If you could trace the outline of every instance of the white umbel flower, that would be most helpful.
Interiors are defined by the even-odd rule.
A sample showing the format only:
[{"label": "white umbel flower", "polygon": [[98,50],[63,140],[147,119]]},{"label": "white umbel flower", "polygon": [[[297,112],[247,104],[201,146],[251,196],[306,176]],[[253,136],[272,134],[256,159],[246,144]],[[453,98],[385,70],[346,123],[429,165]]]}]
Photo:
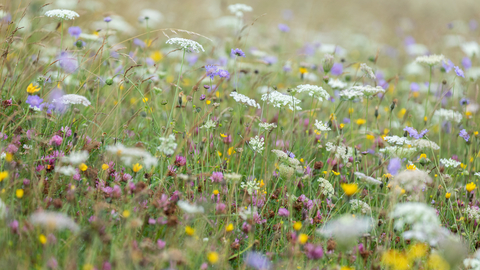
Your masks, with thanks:
[{"label": "white umbel flower", "polygon": [[360,69],[366,74],[369,76],[368,77],[372,79],[372,80],[376,80],[376,76],[373,71],[373,69],[366,64],[365,63],[361,63],[360,65]]},{"label": "white umbel flower", "polygon": [[323,178],[320,178],[316,180],[319,182],[319,186],[321,190],[322,194],[328,198],[330,198],[335,194],[334,189],[330,182],[327,180]]},{"label": "white umbel flower", "polygon": [[349,162],[349,158],[352,157],[353,157],[354,152],[353,148],[342,145],[334,145],[333,143],[329,142],[326,145],[326,150],[329,152],[333,152],[335,156],[336,159],[343,159],[344,164],[345,163]]},{"label": "white umbel flower", "polygon": [[371,212],[371,208],[368,204],[361,200],[353,199],[351,200],[350,201],[351,207],[353,211],[360,210],[362,214],[370,214]]},{"label": "white umbel flower", "polygon": [[235,182],[241,180],[242,176],[242,175],[235,173],[227,173],[223,175],[226,180],[235,181]]},{"label": "white umbel flower", "polygon": [[346,100],[353,100],[357,99],[361,97],[363,97],[363,93],[359,91],[352,89],[348,89],[341,91],[339,94],[341,98],[341,99]]},{"label": "white umbel flower", "polygon": [[384,140],[390,144],[398,145],[401,146],[406,145],[410,145],[413,143],[405,137],[400,137],[395,135],[393,136],[385,136]]},{"label": "white umbel flower", "polygon": [[396,175],[391,182],[393,187],[399,186],[407,191],[412,192],[421,192],[428,184],[432,183],[432,179],[427,172],[421,170],[415,169],[417,170],[405,170]]},{"label": "white umbel flower", "polygon": [[419,140],[414,140],[411,145],[419,149],[427,149],[438,150],[441,148],[435,142],[424,139],[417,139]]},{"label": "white umbel flower", "polygon": [[80,104],[86,106],[86,107],[91,105],[91,102],[85,97],[80,95],[72,94],[66,94],[68,95],[64,95],[57,99],[53,99],[52,103],[59,102],[63,104],[69,105],[70,104],[75,105]]},{"label": "white umbel flower", "polygon": [[255,100],[248,97],[242,94],[240,94],[236,92],[231,92],[230,95],[234,100],[240,103],[253,107],[260,109],[261,108],[260,106]]},{"label": "white umbel flower", "polygon": [[434,116],[435,117],[440,118],[443,120],[450,121],[454,121],[458,123],[463,119],[461,118],[463,118],[461,113],[451,110],[443,109],[439,109],[435,111]]},{"label": "white umbel flower", "polygon": [[378,86],[374,87],[369,85],[364,85],[366,86],[354,86],[350,88],[350,90],[355,91],[361,92],[365,97],[371,97],[379,93],[384,93],[385,91],[382,87]]},{"label": "white umbel flower", "polygon": [[401,158],[409,158],[413,156],[417,151],[418,150],[414,147],[409,147],[391,146],[387,146],[387,147],[380,149],[379,152],[394,156]]},{"label": "white umbel flower", "polygon": [[0,199],[0,220],[2,220],[6,217],[7,213],[7,208],[4,202]]},{"label": "white umbel flower", "polygon": [[57,172],[64,175],[68,176],[72,176],[76,174],[77,173],[75,168],[74,167],[69,165],[69,166],[56,167],[55,170]]},{"label": "white umbel flower", "polygon": [[357,238],[368,232],[372,229],[371,223],[371,219],[364,217],[353,217],[347,214],[328,222],[323,228],[317,230],[317,234],[318,233],[326,237],[333,237],[337,244],[340,250],[345,250],[349,249],[354,246],[357,242]]},{"label": "white umbel flower", "polygon": [[382,182],[372,177],[366,175],[360,172],[354,172],[355,176],[361,180],[369,184],[380,185],[382,185]]},{"label": "white umbel flower", "polygon": [[172,155],[175,151],[177,147],[177,143],[175,141],[175,136],[172,134],[171,134],[167,137],[163,137],[159,138],[160,142],[161,142],[159,146],[158,145],[157,150],[165,154],[166,155]]},{"label": "white umbel flower", "polygon": [[78,152],[73,152],[69,154],[71,155],[62,157],[62,162],[67,163],[71,163],[72,165],[76,165],[80,164],[84,162],[88,159],[89,155],[88,151],[80,151]]},{"label": "white umbel flower", "polygon": [[262,100],[272,104],[275,107],[280,108],[287,107],[291,110],[302,110],[302,108],[296,105],[300,103],[300,100],[294,97],[289,95],[283,94],[277,91],[272,91],[263,95],[262,96]]},{"label": "white umbel flower", "polygon": [[277,127],[278,126],[274,123],[269,123],[263,122],[259,124],[259,127],[266,132],[268,132],[273,129]]},{"label": "white umbel flower", "polygon": [[179,38],[171,38],[166,41],[167,44],[174,45],[182,49],[191,51],[192,52],[200,53],[200,50],[204,52],[205,51],[202,45],[195,41],[189,39]]},{"label": "white umbel flower", "polygon": [[46,16],[49,17],[54,17],[59,18],[65,20],[73,20],[77,17],[79,17],[79,14],[73,11],[64,9],[53,9],[55,10],[50,10],[45,13]]},{"label": "white umbel flower", "polygon": [[136,163],[143,163],[148,170],[153,166],[157,165],[158,161],[155,157],[152,156],[149,152],[142,148],[131,147],[131,148],[126,147],[120,143],[113,145],[107,146],[106,151],[111,154],[119,156],[121,161],[125,163],[125,165],[130,166]]},{"label": "white umbel flower", "polygon": [[432,66],[440,64],[445,58],[443,55],[429,55],[427,56],[421,56],[417,57],[415,61],[418,63],[426,64],[427,65]]},{"label": "white umbel flower", "polygon": [[440,159],[440,163],[444,165],[445,167],[450,168],[456,168],[461,165],[461,162],[459,162],[453,159],[449,158],[450,159]]},{"label": "white umbel flower", "polygon": [[478,222],[480,219],[480,208],[479,208],[476,206],[469,206],[464,209],[464,213],[466,214],[469,219],[476,220]]},{"label": "white umbel flower", "polygon": [[204,213],[204,208],[201,206],[194,205],[187,203],[189,202],[179,200],[177,203],[177,206],[181,208],[184,211],[190,214]]},{"label": "white umbel flower", "polygon": [[249,180],[251,181],[243,182],[241,183],[240,187],[243,189],[247,190],[247,192],[250,196],[251,195],[256,191],[260,189],[260,185],[254,180]]},{"label": "white umbel flower", "polygon": [[324,100],[328,100],[331,96],[321,87],[317,86],[308,84],[303,84],[305,85],[299,85],[295,88],[293,89],[293,93],[300,93],[307,92],[309,96],[310,96],[319,100],[320,102]]},{"label": "white umbel flower", "polygon": [[473,270],[480,270],[480,260],[476,258],[467,258],[463,260],[463,264],[465,268]]},{"label": "white umbel flower", "polygon": [[330,78],[328,82],[328,85],[333,88],[336,89],[343,89],[347,87],[347,83],[343,82],[337,78],[336,79]]},{"label": "white umbel flower", "polygon": [[264,138],[257,135],[253,138],[250,139],[249,144],[255,152],[259,153],[263,151],[264,149]]},{"label": "white umbel flower", "polygon": [[61,230],[68,229],[74,232],[79,231],[79,226],[69,217],[62,213],[47,211],[37,212],[31,215],[30,218],[31,223],[35,225],[39,225],[47,228],[48,229],[52,229]]},{"label": "white umbel flower", "polygon": [[228,6],[228,10],[233,14],[238,17],[243,17],[243,13],[246,12],[250,12],[254,9],[252,7],[244,4],[238,3],[237,4],[233,4]]},{"label": "white umbel flower", "polygon": [[327,125],[329,124],[325,124],[321,121],[315,120],[315,124],[313,125],[318,129],[316,130],[325,131],[329,131],[332,129]]}]

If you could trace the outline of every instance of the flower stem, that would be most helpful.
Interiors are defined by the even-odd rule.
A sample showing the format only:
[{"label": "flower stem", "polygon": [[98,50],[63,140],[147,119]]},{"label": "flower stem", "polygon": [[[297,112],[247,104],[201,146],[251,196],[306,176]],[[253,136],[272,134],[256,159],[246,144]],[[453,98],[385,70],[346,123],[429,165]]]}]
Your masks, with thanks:
[{"label": "flower stem", "polygon": [[181,64],[180,71],[177,81],[175,93],[174,97],[173,97],[171,110],[168,118],[166,130],[165,128],[165,134],[166,136],[168,129],[168,125],[169,127],[170,123],[175,105],[175,101],[178,95],[179,85],[180,80],[182,73],[183,65],[186,51],[187,50],[183,49],[183,55]]}]

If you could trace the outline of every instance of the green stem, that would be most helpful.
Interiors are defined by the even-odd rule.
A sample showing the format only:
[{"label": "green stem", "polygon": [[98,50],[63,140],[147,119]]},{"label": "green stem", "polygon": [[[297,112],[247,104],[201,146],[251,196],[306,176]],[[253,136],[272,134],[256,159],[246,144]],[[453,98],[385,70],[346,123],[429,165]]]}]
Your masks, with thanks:
[{"label": "green stem", "polygon": [[[431,65],[430,68],[430,73],[429,80],[428,91],[427,96],[425,100],[425,110],[424,117],[427,117],[427,112],[428,102],[430,94],[431,86],[432,76],[432,72],[433,70]],[[425,123],[426,125],[426,120]],[[424,119],[425,121],[425,118]]]},{"label": "green stem", "polygon": [[169,127],[170,123],[175,105],[175,101],[178,95],[179,85],[180,79],[182,75],[182,73],[183,65],[186,51],[187,50],[183,49],[183,55],[181,64],[180,71],[177,81],[175,93],[171,106],[171,110],[169,115],[167,123],[167,127],[165,130],[165,134],[166,136],[168,129],[168,125]]}]

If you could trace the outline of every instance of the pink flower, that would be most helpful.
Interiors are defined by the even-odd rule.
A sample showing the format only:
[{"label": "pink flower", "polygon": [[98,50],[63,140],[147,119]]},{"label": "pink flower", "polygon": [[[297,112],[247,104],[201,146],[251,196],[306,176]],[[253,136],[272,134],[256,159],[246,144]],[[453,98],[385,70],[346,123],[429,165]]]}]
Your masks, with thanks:
[{"label": "pink flower", "polygon": [[288,217],[290,213],[289,212],[286,208],[280,208],[278,212],[278,215],[284,217]]},{"label": "pink flower", "polygon": [[54,144],[58,146],[60,146],[61,145],[63,140],[62,137],[58,136],[59,135],[55,135],[50,139],[49,144],[49,145],[53,145]]}]

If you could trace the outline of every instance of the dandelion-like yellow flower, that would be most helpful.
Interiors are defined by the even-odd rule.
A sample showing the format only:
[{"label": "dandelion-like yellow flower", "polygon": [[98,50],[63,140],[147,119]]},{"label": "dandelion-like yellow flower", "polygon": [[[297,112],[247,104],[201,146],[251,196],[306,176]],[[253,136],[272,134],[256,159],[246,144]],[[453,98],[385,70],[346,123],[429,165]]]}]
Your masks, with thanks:
[{"label": "dandelion-like yellow flower", "polygon": [[476,187],[476,184],[475,184],[472,182],[466,185],[466,189],[469,193],[473,191]]},{"label": "dandelion-like yellow flower", "polygon": [[136,173],[142,169],[144,167],[138,163],[137,163],[133,165],[133,171]]},{"label": "dandelion-like yellow flower", "polygon": [[105,164],[103,164],[102,167],[103,170],[105,170],[109,169],[109,165]]},{"label": "dandelion-like yellow flower", "polygon": [[364,119],[357,119],[356,122],[356,124],[360,126],[361,125],[365,124],[366,122],[366,120]]},{"label": "dandelion-like yellow flower", "polygon": [[445,194],[445,198],[448,199],[451,197],[451,193],[449,192],[448,192]]},{"label": "dandelion-like yellow flower", "polygon": [[32,94],[41,90],[41,88],[37,86],[33,86],[32,82],[27,88],[27,93]]},{"label": "dandelion-like yellow flower", "polygon": [[340,175],[340,172],[337,172],[333,170],[331,172],[336,176]]},{"label": "dandelion-like yellow flower", "polygon": [[150,56],[150,58],[156,62],[158,62],[163,59],[163,55],[160,51],[157,51],[153,52]]},{"label": "dandelion-like yellow flower", "polygon": [[303,74],[309,73],[308,72],[308,70],[304,67],[300,67],[299,70],[300,73]]},{"label": "dandelion-like yellow flower", "polygon": [[209,252],[207,256],[208,260],[211,264],[216,264],[218,262],[219,258],[219,254],[216,252]]},{"label": "dandelion-like yellow flower", "polygon": [[407,170],[416,170],[416,166],[413,164],[408,164],[410,165],[406,165]]},{"label": "dandelion-like yellow flower", "polygon": [[185,233],[190,236],[194,235],[195,233],[195,229],[189,226],[186,226],[185,229]]},{"label": "dandelion-like yellow flower", "polygon": [[125,210],[122,212],[122,216],[125,218],[128,218],[130,215],[130,211],[129,210]]},{"label": "dandelion-like yellow flower", "polygon": [[206,102],[207,105],[211,104],[211,102],[212,101],[208,100]]},{"label": "dandelion-like yellow flower", "polygon": [[407,258],[412,261],[413,260],[419,259],[424,257],[427,253],[428,249],[428,246],[425,244],[419,243],[416,244],[411,246],[410,247],[407,252]]},{"label": "dandelion-like yellow flower", "polygon": [[4,172],[0,172],[0,182],[7,178],[8,178],[9,174],[8,171],[2,171]]},{"label": "dandelion-like yellow flower", "polygon": [[13,155],[11,153],[7,153],[5,159],[8,163],[9,162],[13,161]]},{"label": "dandelion-like yellow flower", "polygon": [[308,241],[309,238],[307,234],[302,234],[304,233],[300,234],[298,238],[298,242],[303,245],[304,244]]},{"label": "dandelion-like yellow flower", "polygon": [[422,153],[419,158],[419,160],[423,158],[423,159],[427,159],[427,155],[423,153]]},{"label": "dandelion-like yellow flower", "polygon": [[340,129],[343,129],[345,125],[344,123],[341,123],[339,126]]},{"label": "dandelion-like yellow flower", "polygon": [[39,240],[42,245],[43,243],[43,245],[47,243],[47,239],[45,235],[41,234],[39,236]]},{"label": "dandelion-like yellow flower", "polygon": [[234,230],[234,225],[230,223],[231,224],[228,224],[226,228],[226,232],[230,232]]},{"label": "dandelion-like yellow flower", "polygon": [[219,194],[219,190],[214,190],[213,193],[214,195],[218,195]]},{"label": "dandelion-like yellow flower", "polygon": [[349,196],[351,196],[358,192],[358,185],[354,183],[349,184],[345,183],[344,183],[340,185],[346,195]]},{"label": "dandelion-like yellow flower", "polygon": [[302,228],[302,223],[300,221],[296,221],[298,222],[295,222],[293,226],[294,230],[298,231],[299,230]]},{"label": "dandelion-like yellow flower", "polygon": [[88,166],[84,163],[83,163],[79,165],[79,169],[82,171],[86,171],[88,168]]},{"label": "dandelion-like yellow flower", "polygon": [[20,199],[24,196],[24,190],[22,189],[17,189],[16,192],[16,197]]},{"label": "dandelion-like yellow flower", "polygon": [[388,174],[385,174],[382,176],[389,179],[393,177],[390,173],[386,173]]}]

